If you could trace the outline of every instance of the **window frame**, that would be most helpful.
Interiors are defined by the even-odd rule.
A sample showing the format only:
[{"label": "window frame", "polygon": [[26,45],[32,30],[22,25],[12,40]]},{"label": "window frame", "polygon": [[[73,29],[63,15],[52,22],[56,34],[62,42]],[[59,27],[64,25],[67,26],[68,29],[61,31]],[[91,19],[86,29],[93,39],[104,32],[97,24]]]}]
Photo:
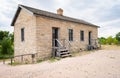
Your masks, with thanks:
[{"label": "window frame", "polygon": [[22,42],[25,41],[25,29],[23,28],[21,28],[21,40]]},{"label": "window frame", "polygon": [[80,30],[80,41],[84,41],[84,30]]},{"label": "window frame", "polygon": [[68,36],[69,41],[73,41],[73,29],[68,29],[68,35],[69,37]]}]

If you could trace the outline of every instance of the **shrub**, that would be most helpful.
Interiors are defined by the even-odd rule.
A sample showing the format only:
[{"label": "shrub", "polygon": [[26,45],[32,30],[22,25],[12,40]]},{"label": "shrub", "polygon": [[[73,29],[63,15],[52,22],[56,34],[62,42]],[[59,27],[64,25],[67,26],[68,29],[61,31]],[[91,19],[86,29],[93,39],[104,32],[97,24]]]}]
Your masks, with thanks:
[{"label": "shrub", "polygon": [[100,44],[106,44],[106,38],[102,37],[100,39],[99,37]]},{"label": "shrub", "polygon": [[113,42],[113,40],[112,36],[109,36],[106,41],[110,46]]},{"label": "shrub", "polygon": [[118,40],[115,38],[114,37],[113,42],[116,46],[117,45],[119,44]]}]

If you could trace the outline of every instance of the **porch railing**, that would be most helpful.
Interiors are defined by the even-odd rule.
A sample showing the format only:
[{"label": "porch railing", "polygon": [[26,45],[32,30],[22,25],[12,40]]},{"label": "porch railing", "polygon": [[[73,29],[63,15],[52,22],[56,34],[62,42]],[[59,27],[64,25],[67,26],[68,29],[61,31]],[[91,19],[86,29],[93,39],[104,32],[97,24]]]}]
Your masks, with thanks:
[{"label": "porch railing", "polygon": [[[71,49],[70,51],[71,47],[71,45],[69,41],[65,39],[57,40],[59,39],[54,39],[53,42],[53,57],[55,57],[55,51],[58,50],[59,51],[61,49],[68,49],[70,53]],[[58,45],[59,46],[55,46],[56,42]]]}]

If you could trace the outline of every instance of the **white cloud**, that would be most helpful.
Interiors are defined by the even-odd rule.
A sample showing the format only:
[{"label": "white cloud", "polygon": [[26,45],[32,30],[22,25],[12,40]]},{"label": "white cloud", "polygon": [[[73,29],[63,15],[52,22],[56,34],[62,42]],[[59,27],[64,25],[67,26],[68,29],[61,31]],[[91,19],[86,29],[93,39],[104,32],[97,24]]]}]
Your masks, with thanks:
[{"label": "white cloud", "polygon": [[102,22],[99,24],[106,26],[108,26],[116,23],[120,23],[120,19],[117,19],[108,21],[104,22]]},{"label": "white cloud", "polygon": [[66,7],[70,4],[71,4],[72,0],[54,0],[56,4],[54,5],[57,7],[65,8]]},{"label": "white cloud", "polygon": [[120,27],[119,22],[120,24],[120,19],[115,19],[117,20],[111,20],[106,22],[102,22],[98,25],[101,25],[101,28],[99,30],[99,37],[103,36],[106,37],[111,36],[115,36],[116,33],[120,32]]},{"label": "white cloud", "polygon": [[119,28],[109,27],[111,28],[101,29],[103,28],[99,29],[99,37],[106,37],[106,38],[110,36],[114,36],[113,37],[119,32],[120,32],[120,28]]},{"label": "white cloud", "polygon": [[[17,3],[16,5],[14,4],[15,0],[12,1],[12,0],[11,1],[7,0],[0,0],[1,5],[0,6],[0,18],[1,16],[0,23],[0,30],[4,30],[12,32],[13,31],[13,27],[10,26],[10,24],[12,20],[12,18],[15,12],[15,9],[17,6],[16,7]],[[11,2],[12,2],[12,3],[11,4]],[[13,14],[13,12],[14,12],[14,13]]]}]

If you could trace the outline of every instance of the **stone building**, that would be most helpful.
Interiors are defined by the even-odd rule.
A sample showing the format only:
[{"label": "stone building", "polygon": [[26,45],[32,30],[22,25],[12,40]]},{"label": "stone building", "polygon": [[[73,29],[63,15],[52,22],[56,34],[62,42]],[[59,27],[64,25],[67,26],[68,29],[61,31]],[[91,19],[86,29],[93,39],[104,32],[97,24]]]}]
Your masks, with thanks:
[{"label": "stone building", "polygon": [[89,45],[92,45],[92,40],[98,38],[98,28],[99,26],[92,24],[83,20],[73,18],[69,17],[63,15],[63,11],[61,8],[57,10],[57,13],[53,13],[41,10],[26,6],[22,5],[18,5],[18,8],[12,21],[11,26],[14,26],[14,46],[15,56],[22,55],[26,55],[24,58],[21,59],[29,61],[31,58],[31,56],[27,56],[27,54],[38,54],[36,55],[35,55],[35,59],[39,59],[48,58],[52,56],[60,56],[60,54],[58,53],[56,53],[56,50],[59,48],[60,51],[68,51],[69,49],[69,52],[65,52],[65,53],[74,52],[87,49]]}]

